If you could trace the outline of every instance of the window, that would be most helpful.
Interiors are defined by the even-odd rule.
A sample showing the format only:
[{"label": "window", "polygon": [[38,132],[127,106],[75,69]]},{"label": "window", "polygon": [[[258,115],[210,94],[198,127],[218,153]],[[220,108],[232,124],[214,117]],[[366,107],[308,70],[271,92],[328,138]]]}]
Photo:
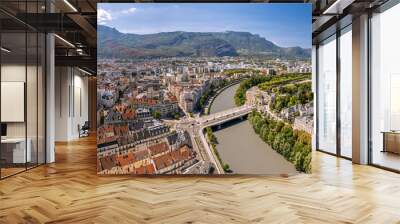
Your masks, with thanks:
[{"label": "window", "polygon": [[[1,92],[0,103],[2,137],[0,147],[0,178],[4,178],[11,175],[18,173],[45,163],[45,60],[46,56],[45,49],[45,35],[10,16],[0,12],[0,17],[4,20],[10,21],[7,23],[0,23],[0,45],[1,49],[0,66],[0,88]],[[40,13],[42,1],[36,1],[34,2],[19,2],[18,9],[14,8],[18,13]],[[5,6],[16,6],[15,2],[1,2],[0,7]]]},{"label": "window", "polygon": [[352,34],[351,25],[341,31],[340,42],[339,41],[340,49],[339,51],[340,53],[340,101],[340,154],[345,157],[352,158]]},{"label": "window", "polygon": [[336,153],[336,75],[337,77],[336,68],[336,36],[334,35],[319,45],[318,50],[318,88],[317,101],[318,99],[318,128],[317,126],[318,134],[318,149],[324,151],[332,153]]},{"label": "window", "polygon": [[371,140],[372,141],[371,158],[373,164],[393,169],[400,170],[400,102],[399,98],[400,94],[400,65],[398,55],[400,51],[400,34],[398,31],[398,21],[400,21],[400,3],[379,14],[375,14],[371,19],[371,96],[370,100]]}]

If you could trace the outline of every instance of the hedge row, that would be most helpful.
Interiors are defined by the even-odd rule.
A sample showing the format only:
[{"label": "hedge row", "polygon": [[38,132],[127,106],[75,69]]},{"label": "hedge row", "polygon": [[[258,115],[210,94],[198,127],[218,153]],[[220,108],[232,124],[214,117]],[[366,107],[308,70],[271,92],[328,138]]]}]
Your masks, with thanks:
[{"label": "hedge row", "polygon": [[237,90],[236,91],[234,98],[235,102],[236,105],[239,106],[244,104],[246,100],[246,92],[248,89],[261,83],[263,83],[270,80],[271,78],[272,77],[261,75],[257,75],[255,76],[254,76],[241,82]]},{"label": "hedge row", "polygon": [[260,89],[265,90],[270,87],[276,85],[281,85],[289,83],[295,81],[306,80],[311,78],[311,75],[309,73],[303,74],[293,73],[289,73],[291,74],[286,74],[274,76],[267,76],[258,74],[241,82],[241,83],[236,92],[234,97],[236,106],[239,106],[244,104],[246,100],[246,91],[252,87],[257,85]]},{"label": "hedge row", "polygon": [[249,115],[249,119],[256,133],[268,144],[276,151],[286,158],[289,161],[295,165],[296,170],[307,173],[311,173],[311,136],[306,132],[298,130],[294,130],[291,126],[280,121],[277,121],[269,117],[265,117],[258,112],[254,111]]},{"label": "hedge row", "polygon": [[214,135],[211,127],[206,127],[208,128],[205,128],[206,135],[208,139],[215,154],[216,155],[219,162],[222,166],[225,172],[229,173],[230,172],[231,172],[229,164],[225,163],[223,163],[222,158],[221,158],[219,153],[217,149],[216,148],[217,143],[218,145],[218,141],[215,135]]}]

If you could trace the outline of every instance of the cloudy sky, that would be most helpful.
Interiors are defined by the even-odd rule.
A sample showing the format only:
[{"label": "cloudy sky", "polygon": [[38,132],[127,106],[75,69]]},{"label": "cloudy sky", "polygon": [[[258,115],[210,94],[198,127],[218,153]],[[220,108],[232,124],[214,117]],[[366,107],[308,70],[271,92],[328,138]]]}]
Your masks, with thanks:
[{"label": "cloudy sky", "polygon": [[179,3],[98,3],[98,24],[110,26],[115,28],[121,32],[126,33],[147,34],[152,33],[178,31],[201,32],[246,31],[262,36],[280,46],[288,47],[291,46],[298,46],[311,48],[311,4],[271,4],[249,3],[212,3],[208,4],[202,3],[195,4]]}]

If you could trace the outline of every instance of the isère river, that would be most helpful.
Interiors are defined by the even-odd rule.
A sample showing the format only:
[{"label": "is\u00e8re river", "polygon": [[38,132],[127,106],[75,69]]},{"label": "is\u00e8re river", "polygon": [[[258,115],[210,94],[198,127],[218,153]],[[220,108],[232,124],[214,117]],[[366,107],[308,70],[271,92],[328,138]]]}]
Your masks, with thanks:
[{"label": "is\u00e8re river", "polygon": [[[228,163],[233,173],[242,174],[271,174],[275,175],[284,174],[293,174],[297,173],[294,166],[283,157],[276,152],[255,133],[249,121],[245,120],[222,129],[214,132],[214,133],[218,140],[217,149],[224,163]],[[210,108],[210,113],[214,113],[236,107],[234,100],[234,96],[239,84],[237,84],[226,89],[217,96]]]}]

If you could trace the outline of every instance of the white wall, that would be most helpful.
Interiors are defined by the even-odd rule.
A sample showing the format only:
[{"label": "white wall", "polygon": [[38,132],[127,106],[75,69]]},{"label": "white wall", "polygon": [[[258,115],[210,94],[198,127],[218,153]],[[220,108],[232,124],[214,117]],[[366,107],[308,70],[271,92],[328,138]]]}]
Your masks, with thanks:
[{"label": "white wall", "polygon": [[[45,131],[44,128],[45,124],[44,115],[44,83],[42,69],[43,68],[30,65],[12,63],[14,64],[2,64],[1,69],[1,82],[24,82],[26,85],[26,106],[22,107],[20,112],[25,113],[26,109],[26,120],[21,122],[7,122],[7,138],[25,138],[25,134],[29,140],[32,153],[32,162],[36,162],[37,157],[39,159],[38,163],[44,163],[45,138],[44,140]],[[13,113],[12,108],[1,108],[3,113]],[[20,94],[24,94],[24,90],[21,90]],[[7,97],[6,95],[1,97]]]},{"label": "white wall", "polygon": [[82,72],[81,74],[80,72],[78,76],[75,72],[74,79],[74,95],[73,97],[75,105],[72,109],[72,117],[71,124],[72,128],[71,133],[74,139],[79,137],[78,129],[77,128],[78,124],[83,125],[85,121],[88,121],[88,78],[86,77],[81,76]]},{"label": "white wall", "polygon": [[88,78],[81,72],[75,68],[69,67],[56,67],[55,98],[55,141],[70,141],[79,137],[78,129],[78,125],[83,125],[85,121],[88,121]]},{"label": "white wall", "polygon": [[[5,64],[1,66],[1,81],[12,81],[25,82],[26,68],[24,63],[24,65],[12,64]],[[10,122],[12,123],[7,123],[7,137],[25,137],[25,122]],[[8,110],[5,108],[0,108],[3,110]]]},{"label": "white wall", "polygon": [[[1,68],[1,75],[2,73],[1,81],[7,82],[22,82],[26,83],[25,77],[26,75],[26,71],[28,72],[27,103],[27,112],[28,132],[28,138],[30,133],[29,131],[31,127],[35,132],[36,137],[36,124],[37,116],[36,112],[37,102],[36,90],[37,80],[32,77],[32,73],[36,78],[36,66],[29,66],[14,64],[3,64]],[[8,128],[7,133],[9,137],[25,137],[25,122],[8,122]],[[2,110],[7,110],[7,108],[2,108]]]},{"label": "white wall", "polygon": [[69,115],[69,103],[68,105],[69,97],[69,78],[70,80],[69,73],[69,67],[56,67],[55,70],[55,115],[54,113],[55,119],[55,141],[64,141],[68,140],[69,127],[68,123]]}]

